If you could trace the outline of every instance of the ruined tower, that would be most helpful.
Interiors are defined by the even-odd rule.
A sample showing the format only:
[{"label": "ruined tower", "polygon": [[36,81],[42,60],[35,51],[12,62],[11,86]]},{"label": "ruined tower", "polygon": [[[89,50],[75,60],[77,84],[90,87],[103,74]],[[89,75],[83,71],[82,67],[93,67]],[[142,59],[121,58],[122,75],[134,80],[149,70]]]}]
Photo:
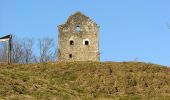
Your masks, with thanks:
[{"label": "ruined tower", "polygon": [[88,17],[83,14],[80,12],[76,12],[76,13],[70,16],[66,22],[66,23],[63,24],[58,26],[58,32],[59,30],[58,37],[58,61],[98,61],[100,60],[99,47],[99,26]]}]

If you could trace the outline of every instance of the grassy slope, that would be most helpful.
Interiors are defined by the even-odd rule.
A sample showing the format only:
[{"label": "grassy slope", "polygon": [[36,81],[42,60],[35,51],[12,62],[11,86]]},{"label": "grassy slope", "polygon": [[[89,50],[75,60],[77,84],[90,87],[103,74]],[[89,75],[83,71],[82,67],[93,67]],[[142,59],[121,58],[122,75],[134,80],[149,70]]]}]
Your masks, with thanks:
[{"label": "grassy slope", "polygon": [[170,68],[163,66],[156,65],[136,62],[121,62],[123,63],[111,62],[100,63],[94,62],[71,62],[69,63],[46,63],[40,64],[18,65],[16,64],[12,65],[8,65],[0,64],[0,99],[10,99],[14,98],[23,99],[70,99],[89,99],[96,98],[101,99],[105,98],[126,99],[161,99],[170,99]]}]

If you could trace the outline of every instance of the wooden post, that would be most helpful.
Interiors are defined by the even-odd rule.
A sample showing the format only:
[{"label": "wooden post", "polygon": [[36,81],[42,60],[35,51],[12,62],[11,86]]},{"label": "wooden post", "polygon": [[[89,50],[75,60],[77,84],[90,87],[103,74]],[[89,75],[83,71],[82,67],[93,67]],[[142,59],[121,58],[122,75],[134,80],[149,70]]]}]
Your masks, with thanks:
[{"label": "wooden post", "polygon": [[11,46],[12,42],[11,43],[12,39],[12,36],[11,34],[8,42],[8,64],[12,63],[11,62],[11,53],[12,47],[11,49],[12,44]]},{"label": "wooden post", "polygon": [[9,40],[7,45],[6,49],[7,47],[6,52],[6,61],[9,65]]}]

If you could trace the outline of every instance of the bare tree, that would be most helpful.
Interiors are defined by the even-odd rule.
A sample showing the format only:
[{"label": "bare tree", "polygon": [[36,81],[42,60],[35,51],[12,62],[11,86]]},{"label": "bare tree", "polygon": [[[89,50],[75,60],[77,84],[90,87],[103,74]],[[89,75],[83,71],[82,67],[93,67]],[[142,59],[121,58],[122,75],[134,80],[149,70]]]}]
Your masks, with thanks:
[{"label": "bare tree", "polygon": [[1,42],[0,45],[0,62],[6,62],[7,60],[7,45],[8,47],[7,42]]},{"label": "bare tree", "polygon": [[54,60],[56,57],[54,50],[55,49],[54,46],[54,39],[50,38],[41,38],[43,39],[39,39],[38,42],[39,50],[40,54],[39,61],[42,62],[54,61]]},{"label": "bare tree", "polygon": [[56,47],[52,49],[55,49],[53,53],[51,61],[54,61],[54,63],[57,59],[58,50]]},{"label": "bare tree", "polygon": [[[33,50],[34,42],[32,38],[26,38],[22,39],[18,38],[15,36],[14,35],[12,42],[12,48],[11,57],[12,63],[21,63],[26,64],[30,63],[45,62],[54,61],[56,60],[57,50],[55,47],[54,43],[54,39],[50,38],[46,38],[38,39],[38,46],[39,52],[39,56],[36,55],[38,54],[34,54],[34,48]],[[7,58],[6,52],[7,50],[7,45],[8,47],[7,43],[1,43],[0,46],[0,62],[5,62]]]},{"label": "bare tree", "polygon": [[11,58],[13,64],[14,63],[22,63],[23,47],[22,43],[20,39],[16,37],[14,37],[12,41],[12,60]]},{"label": "bare tree", "polygon": [[22,55],[22,63],[26,63],[26,64],[34,62],[33,59],[34,61],[33,57],[34,59],[33,55],[34,57],[33,52],[33,43],[34,43],[32,38],[25,38],[23,39],[21,45],[22,43],[22,50],[23,48]]}]

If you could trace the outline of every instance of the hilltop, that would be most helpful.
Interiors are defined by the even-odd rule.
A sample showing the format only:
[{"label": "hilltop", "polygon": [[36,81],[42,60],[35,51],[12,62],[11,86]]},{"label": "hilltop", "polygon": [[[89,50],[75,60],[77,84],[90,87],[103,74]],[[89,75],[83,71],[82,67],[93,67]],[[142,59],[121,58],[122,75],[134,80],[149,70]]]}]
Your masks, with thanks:
[{"label": "hilltop", "polygon": [[24,99],[28,100],[33,99],[67,99],[90,99],[94,98],[99,99],[107,98],[122,99],[122,100],[127,99],[170,99],[170,69],[169,67],[152,64],[148,63],[136,62],[80,62],[75,62],[61,63],[63,62],[52,63],[48,63],[36,64],[14,64],[10,65],[0,64],[0,99]]}]

